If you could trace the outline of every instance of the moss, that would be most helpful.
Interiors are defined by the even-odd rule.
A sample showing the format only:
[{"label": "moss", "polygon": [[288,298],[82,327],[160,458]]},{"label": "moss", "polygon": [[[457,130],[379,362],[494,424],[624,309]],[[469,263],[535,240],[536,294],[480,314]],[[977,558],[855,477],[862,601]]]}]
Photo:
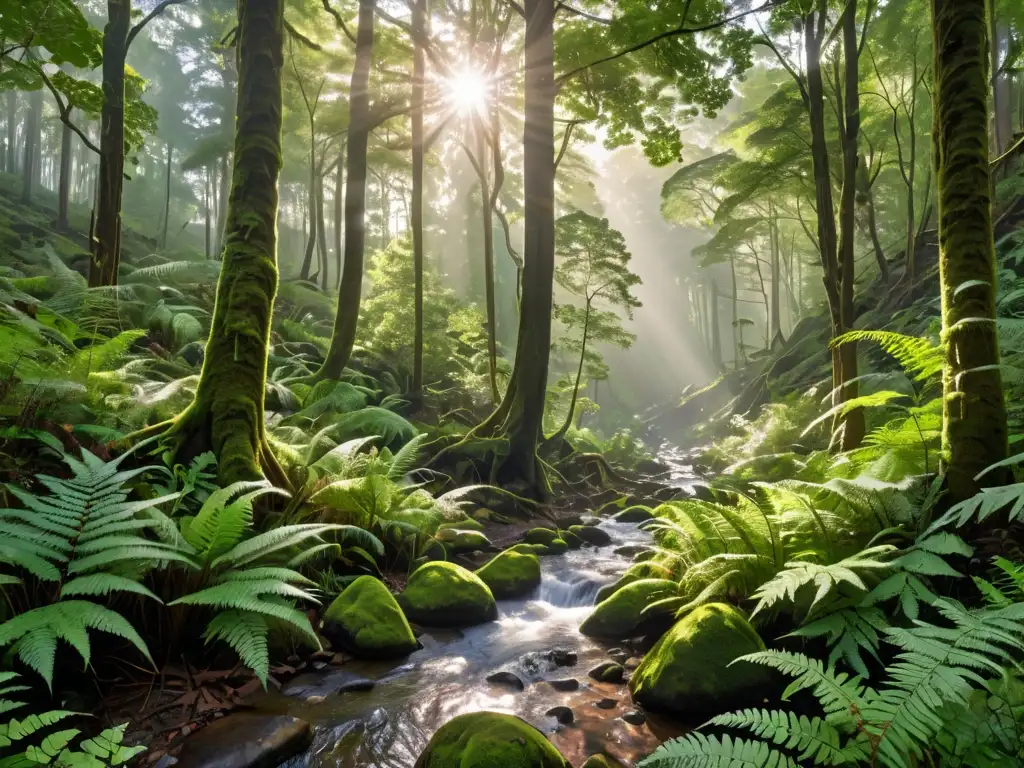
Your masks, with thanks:
[{"label": "moss", "polygon": [[540,732],[518,717],[492,712],[475,712],[454,717],[434,734],[415,764],[415,768],[571,768],[570,764]]},{"label": "moss", "polygon": [[538,527],[528,531],[524,537],[525,543],[543,545],[547,546],[559,538],[558,531],[551,529]]},{"label": "moss", "polygon": [[613,584],[602,587],[598,592],[596,598],[596,603],[601,603],[629,584],[644,579],[652,579],[675,580],[675,575],[672,570],[660,564],[653,562],[638,562],[628,568],[622,576]]},{"label": "moss", "polygon": [[613,515],[612,519],[617,522],[624,523],[639,523],[647,521],[654,517],[650,508],[642,505],[636,505],[627,508]]},{"label": "moss", "polygon": [[621,768],[622,764],[613,758],[603,754],[600,754],[589,757],[580,768]]},{"label": "moss", "polygon": [[443,522],[438,526],[438,530],[447,529],[454,529],[480,531],[484,531],[484,526],[478,520],[467,518],[462,520]]},{"label": "moss", "polygon": [[635,701],[648,709],[666,711],[678,716],[698,716],[705,719],[719,713],[754,705],[762,699],[773,678],[769,670],[758,665],[742,663],[730,666],[731,662],[740,656],[764,650],[765,646],[755,630],[732,606],[717,603],[701,606],[679,621],[648,653],[630,680],[630,690]]},{"label": "moss", "polygon": [[517,552],[509,550],[500,554],[476,571],[477,576],[489,587],[496,598],[503,599],[521,597],[531,592],[540,584],[541,578],[540,562],[536,555]]},{"label": "moss", "polygon": [[585,542],[594,546],[603,546],[611,543],[611,537],[607,532],[600,528],[594,526],[580,525],[574,525],[569,528],[569,532]]},{"label": "moss", "polygon": [[411,576],[405,590],[398,598],[398,602],[411,620],[428,626],[455,627],[469,626],[497,619],[497,608],[494,597],[489,588],[479,577],[462,567],[450,562],[432,562],[421,566]]},{"label": "moss", "polygon": [[507,552],[515,552],[519,553],[540,555],[547,554],[547,547],[543,545],[523,543],[519,543],[505,550]]},{"label": "moss", "polygon": [[620,639],[650,632],[665,621],[664,615],[650,612],[644,613],[645,608],[655,601],[675,595],[678,590],[676,582],[662,579],[641,579],[628,584],[597,605],[595,609],[580,626],[580,632],[586,636]]},{"label": "moss", "polygon": [[545,548],[544,554],[552,555],[557,554],[561,554],[568,551],[569,547],[566,541],[561,538],[556,538],[549,543]]},{"label": "moss", "polygon": [[583,539],[572,532],[568,530],[561,530],[559,533],[559,537],[566,543],[569,548],[574,550],[582,548],[585,543]]},{"label": "moss", "polygon": [[334,644],[342,647],[359,658],[393,658],[406,655],[417,649],[418,645],[406,618],[394,597],[383,583],[371,576],[365,575],[356,579],[333,601],[324,614],[324,634]]},{"label": "moss", "polygon": [[437,531],[435,538],[443,543],[448,551],[455,554],[492,549],[493,545],[486,536],[478,531],[449,528],[444,528]]}]

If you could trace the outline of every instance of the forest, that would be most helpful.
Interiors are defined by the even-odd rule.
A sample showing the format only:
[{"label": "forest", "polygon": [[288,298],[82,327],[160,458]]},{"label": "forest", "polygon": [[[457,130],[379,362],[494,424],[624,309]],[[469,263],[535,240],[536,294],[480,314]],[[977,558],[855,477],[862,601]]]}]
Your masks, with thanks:
[{"label": "forest", "polygon": [[0,768],[362,768],[805,768],[1010,768],[1024,763],[1024,0],[0,0]]}]

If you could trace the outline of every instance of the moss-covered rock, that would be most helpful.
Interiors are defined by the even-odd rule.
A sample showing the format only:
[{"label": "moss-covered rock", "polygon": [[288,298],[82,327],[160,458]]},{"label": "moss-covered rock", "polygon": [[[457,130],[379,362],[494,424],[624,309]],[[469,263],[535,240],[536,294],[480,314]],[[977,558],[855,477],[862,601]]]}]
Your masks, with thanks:
[{"label": "moss-covered rock", "polygon": [[418,645],[406,618],[397,602],[385,585],[372,576],[364,575],[356,579],[333,601],[324,614],[323,634],[336,646],[341,647],[358,657],[367,658],[393,658],[406,655],[417,649]]},{"label": "moss-covered rock", "polygon": [[546,546],[543,554],[552,555],[561,554],[568,551],[569,547],[566,541],[561,538],[556,538],[551,543]]},{"label": "moss-covered rock", "polygon": [[540,732],[518,717],[492,712],[474,712],[453,718],[435,733],[416,762],[414,768],[571,768],[570,764]]},{"label": "moss-covered rock", "polygon": [[554,541],[560,538],[557,530],[539,527],[528,530],[524,537],[524,542],[528,544],[535,544],[547,546],[551,545]]},{"label": "moss-covered rock", "polygon": [[596,603],[600,603],[606,600],[624,587],[634,582],[645,579],[652,579],[675,580],[675,575],[672,570],[660,564],[653,562],[640,562],[629,567],[617,581],[600,589],[596,596]]},{"label": "moss-covered rock", "polygon": [[617,522],[626,523],[640,523],[652,519],[654,516],[650,508],[640,505],[636,505],[627,508],[613,515],[612,519]]},{"label": "moss-covered rock", "polygon": [[576,550],[582,548],[585,542],[582,538],[576,535],[570,530],[559,530],[559,537],[565,542],[569,549]]},{"label": "moss-covered rock", "polygon": [[493,545],[484,534],[476,530],[446,528],[437,530],[435,535],[436,539],[444,544],[446,549],[453,554],[458,554],[476,551],[493,549]]},{"label": "moss-covered rock", "polygon": [[541,578],[540,562],[536,554],[529,554],[508,550],[498,555],[476,571],[476,575],[489,587],[495,598],[502,599],[521,597],[531,592],[540,584]]},{"label": "moss-covered rock", "polygon": [[514,552],[518,553],[540,555],[547,554],[547,547],[543,545],[537,544],[519,543],[508,548],[505,552]]},{"label": "moss-covered rock", "polygon": [[658,600],[676,595],[677,589],[677,582],[661,579],[641,579],[625,586],[597,605],[595,609],[580,626],[580,632],[588,636],[615,639],[625,638],[650,632],[666,622],[664,613],[644,612],[645,608]]},{"label": "moss-covered rock", "polygon": [[398,598],[398,602],[409,619],[424,626],[453,627],[469,626],[497,619],[497,609],[494,597],[487,585],[475,574],[451,562],[430,562],[417,569],[409,579],[406,589]]},{"label": "moss-covered rock", "polygon": [[771,671],[759,665],[742,663],[729,666],[739,656],[764,650],[764,644],[754,629],[733,606],[716,603],[701,606],[675,624],[648,653],[631,678],[630,687],[634,700],[647,709],[669,712],[678,716],[698,716],[705,719],[719,713],[754,705],[761,701],[772,682]]},{"label": "moss-covered rock", "polygon": [[600,754],[589,757],[580,768],[622,768],[622,764],[613,758],[603,754]]},{"label": "moss-covered rock", "polygon": [[591,678],[600,682],[619,683],[624,679],[625,670],[623,666],[613,661],[605,661],[590,670],[588,674]]},{"label": "moss-covered rock", "polygon": [[449,529],[480,531],[484,530],[483,524],[476,519],[470,518],[466,518],[460,520],[444,522],[438,526],[438,530]]},{"label": "moss-covered rock", "polygon": [[594,526],[582,525],[574,525],[567,530],[585,542],[594,546],[603,546],[611,543],[611,537],[607,532],[600,528]]}]

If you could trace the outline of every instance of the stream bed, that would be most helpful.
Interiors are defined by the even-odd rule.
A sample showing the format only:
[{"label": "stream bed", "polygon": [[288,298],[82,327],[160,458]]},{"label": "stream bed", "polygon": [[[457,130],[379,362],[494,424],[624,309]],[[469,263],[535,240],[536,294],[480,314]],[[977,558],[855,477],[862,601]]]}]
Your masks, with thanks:
[{"label": "stream bed", "polygon": [[[542,584],[526,599],[498,601],[499,620],[463,630],[428,630],[419,638],[424,647],[400,662],[349,661],[341,668],[306,674],[294,679],[282,692],[268,694],[258,707],[266,711],[291,714],[314,724],[315,740],[307,753],[286,763],[289,768],[410,768],[433,733],[455,715],[486,709],[516,714],[544,732],[573,765],[582,763],[589,755],[604,751],[630,765],[677,731],[650,718],[638,725],[626,722],[621,716],[634,710],[626,684],[596,683],[587,672],[607,658],[611,646],[580,635],[577,628],[590,611],[599,588],[616,580],[632,563],[628,553],[616,554],[617,548],[651,543],[651,536],[634,525],[607,521],[600,526],[612,536],[613,544],[542,557]],[[501,671],[513,673],[524,685],[522,692],[513,685],[487,682],[488,676]],[[546,712],[557,706],[571,708],[574,722],[562,725]],[[549,681],[565,681],[572,678],[579,682],[577,690],[557,690]]]}]

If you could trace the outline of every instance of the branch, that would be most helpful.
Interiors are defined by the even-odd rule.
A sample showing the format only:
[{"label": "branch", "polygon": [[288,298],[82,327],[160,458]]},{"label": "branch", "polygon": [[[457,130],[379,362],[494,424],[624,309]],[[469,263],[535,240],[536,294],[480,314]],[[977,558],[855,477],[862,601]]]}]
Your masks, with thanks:
[{"label": "branch", "polygon": [[170,6],[184,3],[187,0],[162,0],[151,12],[138,23],[132,27],[127,36],[125,44],[125,51],[127,51],[136,37],[148,23],[161,14]]},{"label": "branch", "polygon": [[560,150],[555,160],[555,170],[556,172],[563,158],[567,151],[576,123],[570,123],[565,130]]},{"label": "branch", "polygon": [[564,10],[573,15],[602,24],[609,25],[613,23],[611,19],[598,16],[573,7],[563,2],[559,2],[555,8],[555,15],[560,10]]},{"label": "branch", "polygon": [[73,105],[70,101],[66,104],[62,101],[58,92],[47,75],[39,67],[38,72],[44,83],[50,91],[56,102],[58,109],[60,120],[81,138],[86,147],[98,155],[101,154],[101,150],[89,139],[87,135],[70,120],[70,115]]},{"label": "branch", "polygon": [[680,27],[663,32],[639,43],[635,44],[615,53],[598,59],[588,64],[575,68],[556,78],[556,86],[560,86],[573,77],[590,68],[616,60],[667,39],[689,34],[696,34],[720,28],[749,15],[772,9],[787,2],[789,0],[769,0],[758,7],[737,13],[699,27]]},{"label": "branch", "polygon": [[285,28],[290,34],[292,39],[296,39],[304,46],[315,51],[322,52],[323,50],[322,46],[312,40],[301,33],[289,22],[285,19],[284,24]]},{"label": "branch", "polygon": [[804,84],[803,77],[774,43],[767,34],[758,21],[758,26],[764,37],[754,40],[754,44],[761,44],[769,48],[775,55],[778,61],[790,75],[797,84],[801,94],[802,99],[805,105],[809,104],[809,95]]},{"label": "branch", "polygon": [[353,44],[356,44],[356,38],[341,16],[339,12],[334,9],[330,4],[329,0],[322,0],[322,7],[334,18],[336,26],[337,26]]},{"label": "branch", "polygon": [[515,0],[502,0],[505,4],[511,8],[521,16],[525,18],[526,15],[524,7]]}]

